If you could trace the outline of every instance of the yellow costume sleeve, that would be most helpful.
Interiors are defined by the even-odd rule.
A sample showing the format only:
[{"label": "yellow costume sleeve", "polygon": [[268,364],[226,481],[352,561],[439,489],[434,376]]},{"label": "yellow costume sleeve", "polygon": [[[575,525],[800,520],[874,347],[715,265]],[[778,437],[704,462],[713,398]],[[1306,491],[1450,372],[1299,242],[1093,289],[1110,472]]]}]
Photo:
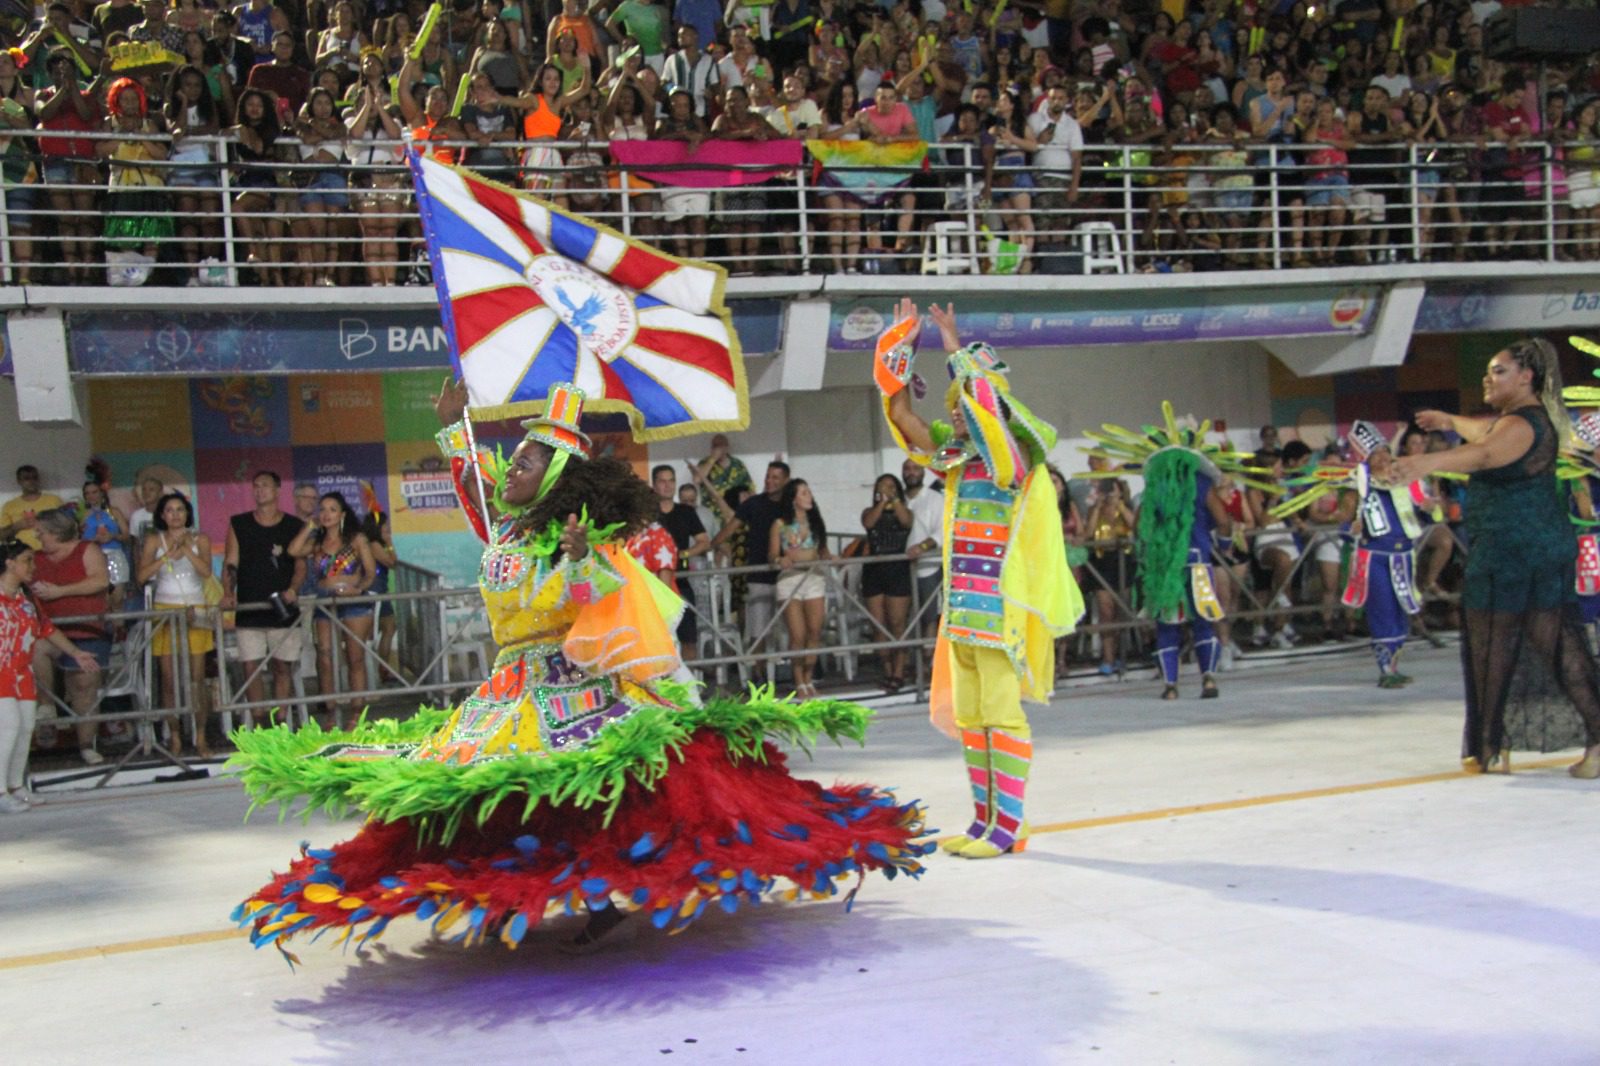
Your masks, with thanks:
[{"label": "yellow costume sleeve", "polygon": [[674,633],[686,603],[619,546],[606,544],[595,549],[621,578],[621,585],[583,606],[562,647],[570,662],[591,674],[619,676],[640,685],[671,674],[680,664]]},{"label": "yellow costume sleeve", "polygon": [[1048,702],[1054,686],[1055,638],[1071,633],[1084,611],[1084,600],[1067,564],[1058,503],[1052,482],[1042,464],[1030,470],[1014,512],[1009,544],[1001,572],[1001,594],[1004,601],[1004,623],[1007,646],[1021,649],[1015,658],[1025,699]]}]

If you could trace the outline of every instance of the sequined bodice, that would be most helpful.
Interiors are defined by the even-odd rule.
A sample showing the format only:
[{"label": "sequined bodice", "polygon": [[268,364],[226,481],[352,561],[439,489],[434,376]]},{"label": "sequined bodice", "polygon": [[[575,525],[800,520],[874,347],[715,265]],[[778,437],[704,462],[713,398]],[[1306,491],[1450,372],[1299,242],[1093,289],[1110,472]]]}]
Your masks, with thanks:
[{"label": "sequined bodice", "polygon": [[509,523],[502,523],[496,531],[495,542],[485,549],[480,565],[480,588],[495,641],[503,648],[538,641],[558,643],[577,615],[580,606],[565,596],[565,581],[559,570],[551,565],[551,556],[536,556],[528,547],[526,536],[513,532]]}]

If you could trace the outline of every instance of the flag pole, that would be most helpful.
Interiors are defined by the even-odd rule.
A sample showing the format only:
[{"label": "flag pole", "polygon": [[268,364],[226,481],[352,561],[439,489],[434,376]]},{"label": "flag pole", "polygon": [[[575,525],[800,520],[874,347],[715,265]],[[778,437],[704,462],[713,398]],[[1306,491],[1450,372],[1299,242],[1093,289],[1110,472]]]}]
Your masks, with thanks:
[{"label": "flag pole", "polygon": [[482,469],[482,463],[476,441],[470,407],[464,407],[462,412],[466,439],[470,455],[478,492],[478,498],[483,515],[485,540],[490,541],[493,536],[493,527]]}]

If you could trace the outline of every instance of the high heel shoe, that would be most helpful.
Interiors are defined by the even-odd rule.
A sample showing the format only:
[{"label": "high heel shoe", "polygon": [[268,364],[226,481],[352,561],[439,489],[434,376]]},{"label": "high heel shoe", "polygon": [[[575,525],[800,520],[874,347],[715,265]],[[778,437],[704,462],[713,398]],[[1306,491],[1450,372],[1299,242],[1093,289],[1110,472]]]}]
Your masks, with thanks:
[{"label": "high heel shoe", "polygon": [[1574,778],[1588,780],[1600,778],[1600,749],[1594,749],[1587,753],[1582,760],[1572,765],[1568,769],[1569,774]]}]

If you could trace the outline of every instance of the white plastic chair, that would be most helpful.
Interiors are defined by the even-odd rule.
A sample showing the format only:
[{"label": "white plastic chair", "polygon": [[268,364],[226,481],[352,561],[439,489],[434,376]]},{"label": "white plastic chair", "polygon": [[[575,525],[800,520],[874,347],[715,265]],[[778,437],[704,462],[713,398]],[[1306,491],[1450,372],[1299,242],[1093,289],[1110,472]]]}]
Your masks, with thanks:
[{"label": "white plastic chair", "polygon": [[1121,274],[1126,272],[1126,265],[1123,258],[1119,235],[1114,225],[1103,221],[1090,221],[1076,227],[1080,235],[1082,259],[1082,273],[1093,274],[1105,271]]},{"label": "white plastic chair", "polygon": [[924,240],[924,251],[921,267],[921,274],[944,275],[958,273],[976,273],[978,269],[978,253],[974,236],[963,221],[940,221],[932,224]]}]

